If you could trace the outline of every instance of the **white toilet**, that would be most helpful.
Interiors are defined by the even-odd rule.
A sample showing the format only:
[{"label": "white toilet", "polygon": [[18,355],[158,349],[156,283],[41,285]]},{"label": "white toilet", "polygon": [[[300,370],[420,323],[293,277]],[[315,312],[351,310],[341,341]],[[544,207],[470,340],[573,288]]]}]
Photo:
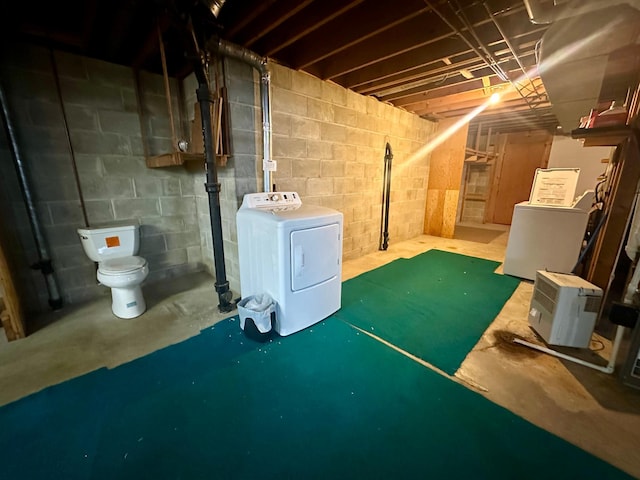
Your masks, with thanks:
[{"label": "white toilet", "polygon": [[135,256],[139,249],[139,225],[123,225],[103,228],[82,228],[77,230],[85,252],[90,259],[98,263],[97,280],[103,285],[111,288],[112,296],[112,311],[118,317],[127,319],[139,316],[147,309],[140,286],[149,273],[147,262],[144,258]]}]

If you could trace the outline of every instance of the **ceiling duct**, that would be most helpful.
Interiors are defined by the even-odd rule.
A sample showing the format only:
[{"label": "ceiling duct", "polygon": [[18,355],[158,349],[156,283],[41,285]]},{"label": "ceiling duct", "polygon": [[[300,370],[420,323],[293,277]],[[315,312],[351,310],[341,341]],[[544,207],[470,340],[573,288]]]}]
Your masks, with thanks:
[{"label": "ceiling duct", "polygon": [[[542,37],[539,53],[538,68],[555,115],[565,132],[577,128],[581,117],[588,115],[591,109],[596,107],[599,101],[624,99],[627,87],[631,87],[632,83],[624,84],[625,78],[637,78],[637,63],[628,59],[638,59],[640,32],[640,10],[626,4],[620,4],[570,16],[565,10],[562,18],[554,18],[553,22]],[[617,91],[608,91],[603,99],[604,84],[616,84]],[[622,52],[631,51],[631,55],[620,60],[612,61]],[[601,6],[607,2],[597,1],[597,5]]]},{"label": "ceiling duct", "polygon": [[524,0],[525,7],[531,23],[538,24],[547,24],[552,23],[554,15],[558,14],[552,10],[558,10],[555,7],[555,1],[552,5],[550,2],[545,3],[539,0]]},{"label": "ceiling duct", "polygon": [[578,16],[592,11],[616,6],[622,4],[629,4],[640,10],[640,0],[537,0],[523,0],[530,21],[534,24],[550,24],[554,22],[565,18]]}]

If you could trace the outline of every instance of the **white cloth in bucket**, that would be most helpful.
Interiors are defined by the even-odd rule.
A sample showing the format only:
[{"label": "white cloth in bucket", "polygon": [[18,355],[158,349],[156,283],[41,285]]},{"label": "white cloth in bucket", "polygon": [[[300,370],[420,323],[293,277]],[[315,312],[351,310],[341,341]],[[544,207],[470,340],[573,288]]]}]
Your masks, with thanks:
[{"label": "white cloth in bucket", "polygon": [[266,333],[272,329],[271,320],[271,313],[275,311],[275,304],[273,300],[267,293],[247,297],[241,300],[237,305],[240,321],[241,330],[245,329],[245,320],[251,317],[259,332]]}]

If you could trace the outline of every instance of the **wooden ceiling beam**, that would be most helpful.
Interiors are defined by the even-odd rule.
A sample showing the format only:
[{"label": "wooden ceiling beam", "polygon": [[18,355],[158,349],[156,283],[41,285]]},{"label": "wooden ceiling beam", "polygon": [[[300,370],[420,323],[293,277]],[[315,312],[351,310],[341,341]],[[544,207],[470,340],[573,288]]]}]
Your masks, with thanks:
[{"label": "wooden ceiling beam", "polygon": [[[404,104],[403,99],[408,98],[413,98],[414,95],[422,93],[429,90],[429,85],[422,85],[402,91],[391,95],[383,96],[378,96],[376,97],[382,101],[389,101],[400,104],[400,103]],[[490,68],[486,67],[482,69],[473,71],[479,79],[497,77],[493,71]],[[452,76],[445,85],[456,85],[460,83],[465,84],[468,80],[458,74]],[[435,78],[433,84],[436,84]],[[500,84],[504,81],[500,80]],[[466,89],[462,91],[469,90]]]},{"label": "wooden ceiling beam", "polygon": [[[422,92],[413,94],[406,97],[402,97],[397,100],[389,100],[395,105],[401,107],[409,108],[414,104],[428,101],[437,98],[450,96],[470,91],[484,88],[482,77],[457,83],[449,86],[426,90]],[[495,75],[486,77],[491,88],[506,83]]]},{"label": "wooden ceiling beam", "polygon": [[[431,90],[433,86],[441,84],[448,79],[452,80],[454,84],[467,82],[474,79],[467,79],[461,74],[461,70],[465,69],[472,73],[476,78],[491,77],[496,77],[495,73],[483,63],[479,64],[476,62],[468,65],[458,64],[452,69],[448,70],[436,69],[433,70],[419,79],[412,79],[403,84],[396,85],[396,87],[373,91],[368,93],[386,101],[395,101]],[[499,65],[508,72],[516,63],[513,57],[502,59],[498,61]],[[522,74],[520,70],[511,75],[515,77]],[[531,52],[531,58],[533,58],[533,52]]]},{"label": "wooden ceiling beam", "polygon": [[238,9],[241,5],[236,2],[231,2],[226,8],[222,9],[222,18],[226,19],[230,10],[231,10],[232,14],[235,6],[236,8],[237,21],[230,20],[232,27],[225,32],[225,36],[234,40],[237,35],[257,18],[258,18],[265,14],[263,13],[272,7],[276,0],[263,0],[255,6],[247,11],[246,7],[242,6],[242,9]]},{"label": "wooden ceiling beam", "polygon": [[[482,112],[482,114],[499,116],[501,121],[503,115],[520,113],[521,114],[528,114],[530,111],[535,117],[540,119],[529,106],[521,102],[514,100],[505,105],[500,105],[490,106]],[[419,115],[437,115],[445,118],[463,116],[473,111],[474,108],[468,108],[457,109],[446,111],[430,112],[428,111],[414,112]],[[548,102],[538,102],[536,105],[536,109],[543,109],[551,106]],[[479,118],[483,118],[480,115]]]},{"label": "wooden ceiling beam", "polygon": [[159,49],[158,26],[161,33],[165,33],[170,25],[170,21],[168,15],[163,15],[158,20],[157,24],[154,22],[150,25],[144,41],[142,45],[134,56],[133,58],[132,65],[134,69],[141,68],[152,54],[156,54],[159,55]]},{"label": "wooden ceiling beam", "polygon": [[[395,75],[392,82],[376,82],[376,87],[372,87],[365,92],[354,88],[357,93],[370,94],[380,98],[400,98],[417,92],[421,92],[434,86],[441,84],[448,79],[454,78],[461,82],[469,80],[460,73],[463,69],[469,71],[474,77],[479,78],[483,76],[482,72],[489,71],[491,75],[496,75],[483,61],[476,57],[465,61],[459,61],[450,65],[439,67],[434,64],[431,68],[427,67],[417,70],[412,74],[408,73]],[[529,67],[535,63],[534,50],[519,53],[519,59]],[[499,58],[498,63],[501,67],[508,68],[515,62],[515,58],[510,55]],[[518,69],[518,74],[523,74]]]},{"label": "wooden ceiling beam", "polygon": [[293,0],[291,1],[281,1],[275,2],[273,6],[264,12],[264,14],[258,17],[250,24],[251,28],[247,28],[248,34],[245,36],[238,35],[238,43],[249,48],[257,41],[300,12],[313,2],[313,0]]},{"label": "wooden ceiling beam", "polygon": [[323,29],[316,30],[280,52],[279,59],[297,69],[304,69],[331,56],[336,55],[356,44],[390,29],[428,10],[426,6],[422,0],[405,0],[396,4],[391,9],[387,3],[376,1],[367,1],[351,10],[346,14],[326,24]]},{"label": "wooden ceiling beam", "polygon": [[[413,102],[414,96],[430,90],[429,86],[442,82],[435,77],[430,84],[419,84],[413,88],[409,88],[387,95],[375,95],[382,101],[391,101],[395,103]],[[516,70],[517,64],[514,59],[510,59],[505,62],[500,62],[500,65],[505,72],[513,77],[521,76],[521,72]],[[478,79],[487,78],[491,79],[497,77],[494,71],[488,67],[480,69],[474,69],[473,73]],[[460,73],[452,74],[449,79],[445,79],[444,85],[450,86],[468,82]],[[500,78],[499,83],[504,82]]]},{"label": "wooden ceiling beam", "polygon": [[260,52],[265,56],[273,56],[285,48],[341,16],[346,15],[348,11],[363,3],[366,0],[352,0],[345,2],[345,0],[326,0],[321,2],[316,1],[304,10],[303,14],[290,18],[276,29],[266,38],[255,44],[254,49]]},{"label": "wooden ceiling beam", "polygon": [[458,74],[460,69],[471,69],[481,64],[481,60],[472,53],[462,59],[458,59],[453,63],[448,64],[439,59],[429,64],[421,65],[405,72],[400,72],[381,81],[371,82],[350,88],[358,93],[365,95],[375,94],[373,95],[386,94],[383,92],[409,84],[437,76]]},{"label": "wooden ceiling beam", "polygon": [[[523,117],[525,116],[508,120],[494,121],[488,121],[482,120],[482,125],[483,129],[491,127],[493,129],[493,133],[508,132],[523,130],[537,130],[539,129],[553,131],[557,128],[557,120],[554,119],[541,121],[534,117]],[[470,128],[477,128],[470,125]]]},{"label": "wooden ceiling beam", "polygon": [[[358,93],[369,94],[389,86],[405,83],[403,80],[414,76],[418,77],[422,72],[422,76],[432,68],[441,64],[443,57],[441,57],[432,62],[424,64],[416,64],[404,71],[400,71],[394,72],[382,78],[378,78],[354,85],[350,85],[350,88]],[[524,57],[532,55],[535,51],[535,46],[539,39],[537,36],[533,37],[531,31],[523,36],[514,37],[511,41],[514,42],[518,41],[517,52],[519,57]],[[487,65],[470,49],[464,51],[447,57],[452,63],[461,63],[473,58],[478,62],[485,66]],[[507,48],[502,48],[493,54],[499,57],[512,57],[510,50]],[[500,40],[489,46],[498,46],[505,41]]]},{"label": "wooden ceiling beam", "polygon": [[[406,109],[413,111],[419,115],[430,114],[446,115],[449,112],[455,112],[462,111],[462,115],[471,111],[489,100],[490,95],[480,90],[432,100],[423,104],[416,104]],[[501,108],[506,108],[505,105],[515,108],[521,104],[528,108],[521,96],[516,92],[512,90],[501,94],[501,101],[495,105],[489,105],[485,111],[495,110]]]},{"label": "wooden ceiling beam", "polygon": [[551,125],[555,127],[558,123],[557,120],[553,114],[546,113],[547,109],[543,108],[537,113],[524,111],[511,113],[505,113],[498,115],[490,114],[476,117],[471,123],[482,123],[483,128],[509,125],[525,123],[531,125]]},{"label": "wooden ceiling beam", "polygon": [[464,52],[464,43],[456,37],[449,36],[437,39],[434,43],[429,44],[395,57],[387,59],[386,62],[373,64],[365,69],[353,72],[333,79],[333,81],[347,88],[352,89],[358,86],[377,79],[382,79],[393,75],[410,71],[418,65],[432,64],[446,57],[452,57],[460,54]]},{"label": "wooden ceiling beam", "polygon": [[[436,98],[477,89],[491,87],[507,83],[496,75],[490,69],[486,68],[485,69],[476,71],[478,78],[474,79],[466,80],[460,75],[454,77],[453,82],[447,86],[429,90],[428,86],[421,86],[399,92],[393,95],[387,96],[376,96],[382,101],[391,102],[399,106],[410,106],[411,104],[425,101],[431,98]],[[538,76],[536,86],[542,83]],[[509,74],[513,74],[513,70],[505,69]]]},{"label": "wooden ceiling beam", "polygon": [[409,54],[415,50],[433,43],[440,39],[452,36],[452,31],[431,12],[425,12],[420,15],[410,19],[390,31],[377,35],[359,43],[346,51],[340,56],[309,66],[307,70],[325,79],[333,79],[376,63],[387,61],[399,55]]},{"label": "wooden ceiling beam", "polygon": [[[468,46],[458,36],[438,39],[434,42],[415,50],[399,54],[382,62],[377,62],[366,66],[362,66],[346,74],[332,78],[335,82],[348,88],[354,88],[364,84],[382,80],[396,74],[409,71],[419,65],[431,63],[446,57],[472,53]],[[527,40],[539,37],[540,27],[533,26],[522,32],[514,33],[510,38],[512,42],[520,39]],[[494,47],[504,45],[502,38],[496,35],[495,30],[491,30],[486,27],[482,30],[484,36],[490,36],[492,40],[486,43]]]}]

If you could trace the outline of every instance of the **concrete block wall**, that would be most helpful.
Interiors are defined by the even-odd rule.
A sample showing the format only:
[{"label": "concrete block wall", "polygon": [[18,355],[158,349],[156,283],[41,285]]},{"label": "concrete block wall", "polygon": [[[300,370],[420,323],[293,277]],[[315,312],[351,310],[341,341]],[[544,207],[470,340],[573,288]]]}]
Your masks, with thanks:
[{"label": "concrete block wall", "polygon": [[[228,159],[226,166],[217,168],[218,181],[221,185],[220,200],[226,275],[231,290],[236,294],[240,294],[240,286],[237,239],[237,232],[235,220],[237,210],[244,194],[257,191],[255,184],[258,158],[257,153],[256,137],[260,123],[256,123],[256,111],[259,115],[259,96],[255,90],[259,86],[255,83],[253,69],[244,63],[231,59],[224,59],[224,77],[220,76],[227,89],[227,107],[229,114],[229,126],[231,138],[231,155]],[[204,186],[207,179],[203,167],[194,176],[194,190],[200,239],[201,262],[206,270],[215,278],[214,255],[208,196]],[[184,80],[186,115],[188,119],[193,119],[196,97],[197,80],[193,74]],[[246,186],[241,193],[237,193],[237,185]],[[216,87],[212,77],[211,90],[215,91]],[[247,175],[252,178],[247,183]]]},{"label": "concrete block wall", "polygon": [[389,217],[389,237],[391,243],[411,238],[422,233],[429,171],[429,156],[420,154],[420,150],[434,134],[437,128],[436,124],[394,107],[355,93],[336,85],[276,64],[271,64],[273,84],[273,149],[278,168],[273,177],[279,191],[296,190],[306,203],[321,205],[341,211],[344,215],[344,237],[343,248],[345,261],[379,249],[381,206],[385,145],[389,141],[394,155],[391,182],[391,201]]},{"label": "concrete block wall", "polygon": [[[33,176],[33,190],[65,301],[73,303],[110,293],[95,282],[95,265],[85,257],[75,230],[84,224],[80,206],[83,199],[91,226],[126,221],[141,224],[141,255],[149,260],[151,271],[148,283],[203,268],[214,274],[210,224],[204,171],[179,168],[149,169],[145,166],[142,133],[149,137],[149,154],[164,153],[171,142],[161,77],[142,75],[144,122],[140,122],[132,69],[69,54],[55,52],[70,135],[77,163],[82,197],[76,186],[48,51],[39,47],[14,45],[6,49],[2,72],[20,135],[20,142]],[[345,214],[344,259],[355,258],[378,248],[379,236],[384,148],[388,140],[394,151],[390,221],[390,241],[394,243],[422,233],[429,165],[429,156],[413,155],[434,135],[436,125],[408,113],[299,72],[272,63],[273,154],[279,165],[274,177],[278,190],[297,190],[305,202],[336,208]],[[225,59],[224,81],[228,92],[232,154],[226,167],[217,170],[222,188],[221,203],[227,276],[232,290],[240,292],[235,214],[245,193],[262,190],[262,134],[258,74],[250,67],[236,60]],[[23,206],[13,190],[9,209],[20,225],[13,227],[25,246],[32,244]],[[29,271],[33,294],[40,309],[46,309],[46,296],[40,274]],[[185,107],[193,109],[195,82],[187,78]],[[11,164],[7,149],[0,143],[3,169]],[[24,256],[33,261],[33,251]]]},{"label": "concrete block wall", "polygon": [[[381,202],[385,144],[389,141],[394,152],[389,230],[391,243],[403,240],[422,234],[429,168],[429,156],[419,154],[419,150],[435,133],[437,125],[401,110],[349,91],[336,85],[271,62],[273,155],[279,166],[272,178],[278,191],[296,190],[306,203],[327,206],[342,211],[345,217],[344,242],[344,259],[355,258],[378,249],[380,232]],[[240,292],[235,216],[245,194],[263,190],[262,157],[262,126],[259,90],[259,74],[246,64],[233,59],[224,59],[224,83],[227,88],[232,154],[226,167],[217,170],[222,188],[221,204],[227,276],[233,291]],[[208,270],[213,274],[213,260],[206,194],[197,184],[196,192],[203,258]],[[188,78],[184,85],[186,94],[195,89],[195,81]],[[204,181],[204,174],[195,182],[201,185]]]},{"label": "concrete block wall", "polygon": [[[140,224],[142,236],[140,254],[150,262],[149,284],[202,268],[202,261],[193,174],[181,168],[148,169],[145,164],[133,71],[129,68],[70,54],[55,52],[64,106],[68,120],[70,137],[77,164],[81,194],[75,182],[71,157],[63,124],[62,109],[56,91],[49,49],[20,44],[5,45],[1,72],[19,136],[19,143],[31,174],[33,191],[64,300],[73,303],[109,294],[108,289],[98,285],[95,276],[95,266],[84,254],[75,229],[84,225],[80,199],[84,200],[90,226],[96,226],[124,222]],[[143,75],[145,95],[143,105],[146,121],[142,126],[150,137],[150,153],[163,153],[170,138],[161,76]],[[31,244],[21,201],[13,193],[11,208],[20,225],[12,227],[27,246]],[[46,293],[39,273],[31,272],[33,287],[27,304],[46,310]],[[7,150],[1,149],[3,170],[12,162]],[[37,260],[32,252],[27,252],[30,261]]]}]

